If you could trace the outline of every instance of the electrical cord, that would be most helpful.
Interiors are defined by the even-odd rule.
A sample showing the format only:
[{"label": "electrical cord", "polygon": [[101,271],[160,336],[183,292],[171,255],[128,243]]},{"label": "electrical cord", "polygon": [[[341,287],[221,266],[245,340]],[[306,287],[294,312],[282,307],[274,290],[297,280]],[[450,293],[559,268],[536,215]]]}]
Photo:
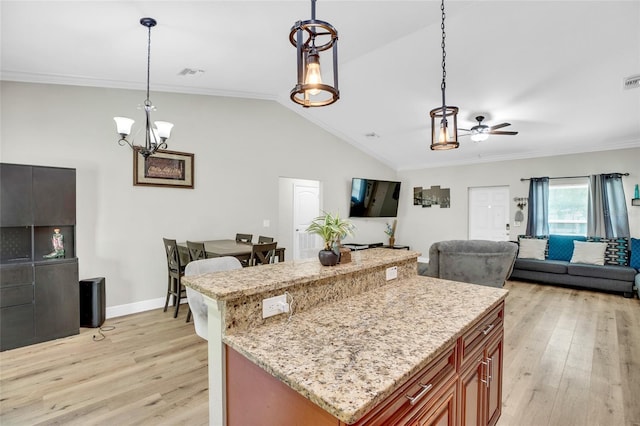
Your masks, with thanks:
[{"label": "electrical cord", "polygon": [[99,332],[100,337],[93,335],[93,341],[100,341],[105,339],[106,337],[104,333],[104,332],[108,332],[114,330],[116,326],[103,326],[98,329],[98,334]]}]

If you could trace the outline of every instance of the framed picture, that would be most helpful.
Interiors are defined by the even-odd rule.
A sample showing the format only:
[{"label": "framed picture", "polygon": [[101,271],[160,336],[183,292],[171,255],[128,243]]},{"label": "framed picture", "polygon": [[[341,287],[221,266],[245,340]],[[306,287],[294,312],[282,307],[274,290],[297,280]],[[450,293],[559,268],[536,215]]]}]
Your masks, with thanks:
[{"label": "framed picture", "polygon": [[144,158],[137,149],[134,150],[133,175],[134,185],[159,186],[194,189],[194,154],[173,151],[159,150],[151,156]]}]

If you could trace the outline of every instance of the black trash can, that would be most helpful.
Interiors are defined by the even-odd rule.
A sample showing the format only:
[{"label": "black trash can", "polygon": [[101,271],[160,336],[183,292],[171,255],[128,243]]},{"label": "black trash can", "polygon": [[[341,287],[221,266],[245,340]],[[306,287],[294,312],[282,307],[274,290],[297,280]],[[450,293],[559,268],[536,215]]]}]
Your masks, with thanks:
[{"label": "black trash can", "polygon": [[80,310],[80,326],[94,328],[100,327],[104,323],[106,311],[105,306],[105,277],[98,277],[96,278],[84,279],[79,282]]}]

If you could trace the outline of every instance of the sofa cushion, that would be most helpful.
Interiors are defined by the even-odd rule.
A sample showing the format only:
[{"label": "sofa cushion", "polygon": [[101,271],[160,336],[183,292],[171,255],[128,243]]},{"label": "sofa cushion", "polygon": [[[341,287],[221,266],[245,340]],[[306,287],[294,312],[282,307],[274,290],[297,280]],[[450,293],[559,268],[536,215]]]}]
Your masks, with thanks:
[{"label": "sofa cushion", "polygon": [[574,235],[549,235],[549,248],[548,259],[555,260],[570,261],[573,254],[574,245],[573,241],[578,241],[585,242],[587,237]]},{"label": "sofa cushion", "polygon": [[624,237],[605,238],[603,237],[587,237],[587,241],[603,242],[608,244],[606,249],[604,263],[609,265],[630,266],[630,243],[628,238]]},{"label": "sofa cushion", "polygon": [[519,248],[517,256],[519,258],[535,259],[540,260],[545,260],[545,252],[547,243],[547,239],[521,239],[519,242]]},{"label": "sofa cushion", "polygon": [[636,275],[636,270],[630,267],[606,265],[602,266],[597,265],[581,264],[569,263],[567,269],[569,274],[579,276],[602,278],[633,282]]},{"label": "sofa cushion", "polygon": [[630,247],[631,251],[630,260],[630,266],[636,269],[640,270],[640,239],[631,238],[631,242]]},{"label": "sofa cushion", "polygon": [[604,265],[605,251],[607,247],[607,243],[574,241],[574,250],[570,262],[573,263],[580,263],[598,265]]},{"label": "sofa cushion", "polygon": [[545,260],[525,259],[518,258],[515,262],[514,268],[516,269],[529,270],[541,272],[555,273],[560,274],[566,274],[568,262],[564,261]]}]

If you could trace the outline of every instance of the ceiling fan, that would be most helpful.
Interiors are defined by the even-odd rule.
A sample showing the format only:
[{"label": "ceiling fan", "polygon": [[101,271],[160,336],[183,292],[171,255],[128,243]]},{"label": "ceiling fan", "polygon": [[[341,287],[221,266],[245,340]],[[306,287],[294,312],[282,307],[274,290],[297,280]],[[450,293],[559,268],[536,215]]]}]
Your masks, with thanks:
[{"label": "ceiling fan", "polygon": [[471,135],[471,139],[474,141],[483,141],[487,139],[491,135],[516,135],[519,133],[516,131],[503,131],[497,130],[512,125],[509,123],[503,123],[492,126],[489,126],[482,123],[485,118],[484,116],[478,116],[474,118],[478,121],[478,124],[470,129],[458,129],[463,131],[470,132],[460,136],[464,136]]}]

